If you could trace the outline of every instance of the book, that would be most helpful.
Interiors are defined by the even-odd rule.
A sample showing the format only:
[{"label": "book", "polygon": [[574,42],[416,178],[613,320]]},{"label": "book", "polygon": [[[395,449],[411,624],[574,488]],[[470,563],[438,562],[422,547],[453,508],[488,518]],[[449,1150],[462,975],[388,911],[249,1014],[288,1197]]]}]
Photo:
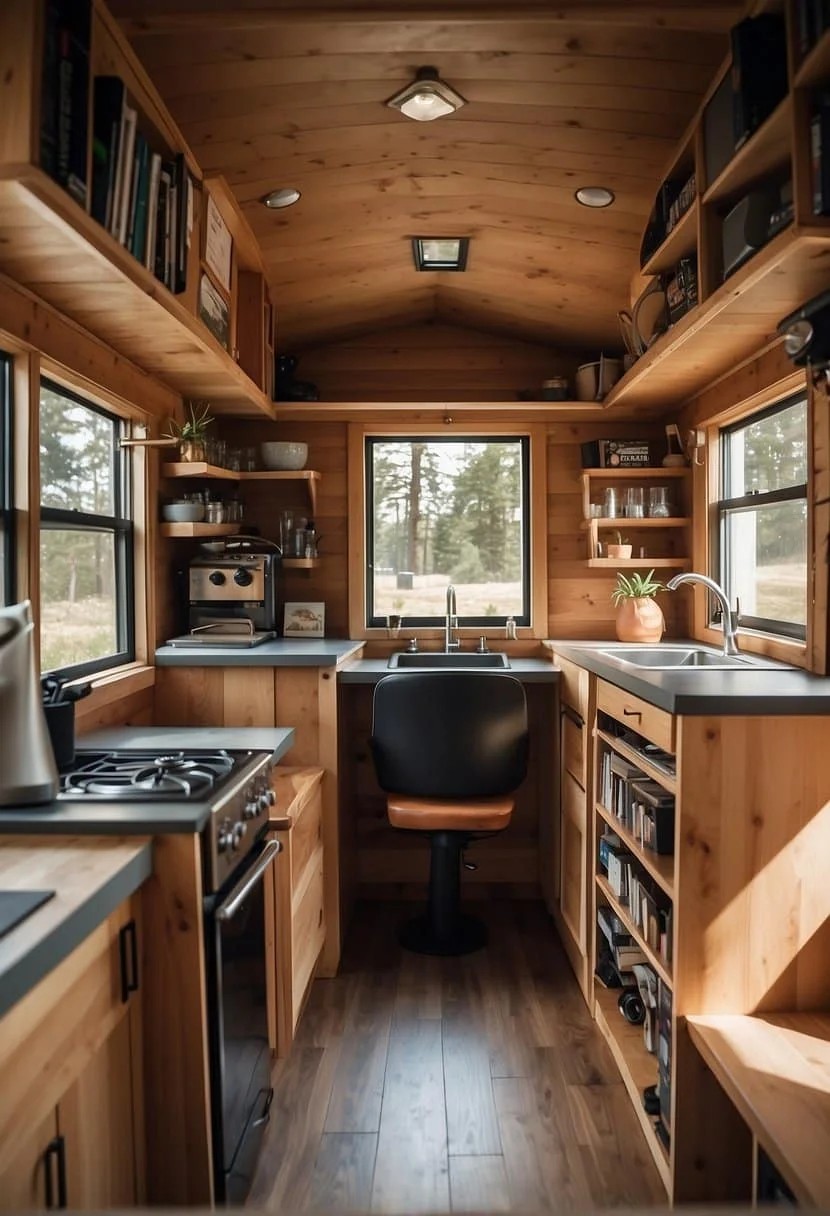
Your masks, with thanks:
[{"label": "book", "polygon": [[147,230],[145,246],[144,263],[147,269],[155,273],[158,222],[161,157],[158,153],[153,153],[150,160],[147,211]]},{"label": "book", "polygon": [[91,200],[91,214],[97,221],[111,230],[113,203],[116,179],[119,141],[125,101],[125,87],[122,80],[115,76],[100,76],[95,78],[93,98],[93,170]]},{"label": "book", "polygon": [[154,274],[159,281],[167,285],[166,271],[168,259],[169,237],[169,195],[171,183],[168,165],[162,164],[159,174],[159,181],[156,226]]},{"label": "book", "polygon": [[64,187],[85,208],[88,195],[87,171],[89,68],[91,28],[91,0],[47,0],[44,9],[44,54],[41,87],[40,162],[44,170]]},{"label": "book", "polygon": [[150,156],[148,143],[140,131],[136,136],[135,175],[129,244],[130,251],[140,262],[144,262],[147,233],[149,184],[149,168]]},{"label": "book", "polygon": [[815,97],[815,108],[810,119],[810,150],[811,154],[813,215],[830,215],[830,93],[823,91]]},{"label": "book", "polygon": [[123,115],[119,147],[119,153],[117,170],[118,178],[116,189],[118,205],[114,204],[114,235],[121,244],[126,244],[129,226],[134,162],[137,115],[135,110],[125,105]]},{"label": "book", "polygon": [[175,214],[173,224],[173,258],[171,290],[175,293],[180,293],[186,290],[188,248],[192,223],[192,185],[183,154],[179,153],[174,159],[174,182]]}]

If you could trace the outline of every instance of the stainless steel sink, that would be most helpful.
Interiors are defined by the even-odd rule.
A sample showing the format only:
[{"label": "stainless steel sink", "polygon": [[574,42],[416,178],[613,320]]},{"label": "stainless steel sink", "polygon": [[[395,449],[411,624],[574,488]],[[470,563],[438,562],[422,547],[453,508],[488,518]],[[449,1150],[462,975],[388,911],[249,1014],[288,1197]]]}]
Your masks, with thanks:
[{"label": "stainless steel sink", "polygon": [[453,651],[455,652],[398,652],[391,655],[387,665],[391,669],[505,669],[511,668],[506,652],[479,653]]},{"label": "stainless steel sink", "polygon": [[622,665],[645,668],[652,670],[715,670],[720,669],[767,670],[773,665],[747,657],[727,657],[720,652],[700,647],[641,646],[631,644],[624,647],[609,647],[598,650],[598,654]]}]

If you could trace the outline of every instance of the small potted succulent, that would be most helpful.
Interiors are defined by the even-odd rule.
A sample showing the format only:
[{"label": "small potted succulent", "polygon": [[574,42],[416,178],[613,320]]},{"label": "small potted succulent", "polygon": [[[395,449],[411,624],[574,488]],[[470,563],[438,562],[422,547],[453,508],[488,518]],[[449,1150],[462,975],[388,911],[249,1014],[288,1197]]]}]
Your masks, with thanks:
[{"label": "small potted succulent", "polygon": [[665,586],[654,579],[654,570],[644,576],[637,572],[628,577],[621,573],[617,574],[617,582],[612,592],[611,598],[617,609],[616,622],[616,634],[619,641],[644,643],[660,642],[665,628],[665,620],[661,609],[654,598]]},{"label": "small potted succulent", "polygon": [[188,407],[184,421],[180,422],[176,419],[169,419],[168,424],[167,436],[179,440],[179,457],[182,462],[203,462],[208,458],[206,445],[209,427],[213,424],[209,403],[205,402],[191,402]]},{"label": "small potted succulent", "polygon": [[615,531],[616,543],[608,542],[607,547],[607,553],[609,558],[624,559],[629,559],[632,555],[632,545],[627,537],[623,536],[620,531]]}]

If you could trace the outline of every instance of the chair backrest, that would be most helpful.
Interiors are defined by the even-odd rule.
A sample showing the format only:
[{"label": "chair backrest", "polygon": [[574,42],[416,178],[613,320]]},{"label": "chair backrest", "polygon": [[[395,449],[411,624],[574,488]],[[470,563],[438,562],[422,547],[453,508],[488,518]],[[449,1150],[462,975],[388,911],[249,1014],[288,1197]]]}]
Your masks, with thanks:
[{"label": "chair backrest", "polygon": [[415,797],[456,799],[494,797],[513,792],[523,781],[527,771],[528,737],[526,696],[522,684],[512,676],[477,671],[407,672],[384,677],[375,687],[371,746],[379,785],[386,791]]}]

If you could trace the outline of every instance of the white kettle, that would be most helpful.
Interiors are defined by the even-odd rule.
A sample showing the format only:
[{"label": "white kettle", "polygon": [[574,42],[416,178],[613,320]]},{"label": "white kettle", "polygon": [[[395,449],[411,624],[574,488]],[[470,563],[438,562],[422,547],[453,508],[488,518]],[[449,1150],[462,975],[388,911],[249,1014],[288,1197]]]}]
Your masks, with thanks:
[{"label": "white kettle", "polygon": [[58,792],[59,779],[42,703],[41,689],[35,664],[34,631],[30,601],[0,609],[0,807],[33,805],[51,802]]}]

